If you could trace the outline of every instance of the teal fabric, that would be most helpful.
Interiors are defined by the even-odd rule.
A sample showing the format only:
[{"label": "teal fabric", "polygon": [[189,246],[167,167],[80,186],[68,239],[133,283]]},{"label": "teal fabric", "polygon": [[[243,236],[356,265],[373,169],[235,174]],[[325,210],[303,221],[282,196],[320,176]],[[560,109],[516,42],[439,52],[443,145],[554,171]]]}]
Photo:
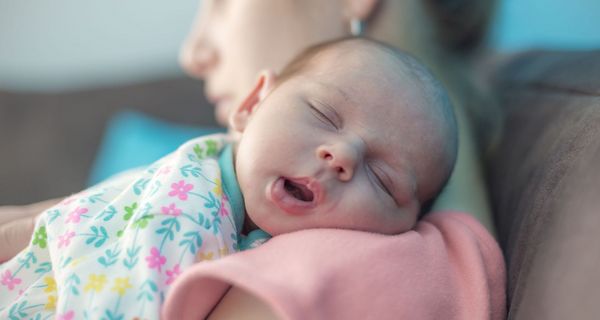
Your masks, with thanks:
[{"label": "teal fabric", "polygon": [[[245,209],[243,195],[239,186],[235,172],[233,154],[233,148],[231,144],[223,149],[219,158],[219,166],[221,170],[222,178],[222,185],[225,192],[229,199],[231,205],[236,226],[243,228],[243,226],[245,215]],[[258,229],[252,231],[247,235],[240,234],[238,241],[238,247],[241,251],[256,247],[270,238],[271,236],[263,230]]]},{"label": "teal fabric", "polygon": [[245,211],[243,197],[235,173],[232,148],[231,144],[223,149],[219,158],[219,166],[221,170],[222,184],[225,193],[229,199],[232,208],[235,224],[235,225],[241,229],[243,228]]},{"label": "teal fabric", "polygon": [[252,230],[247,236],[242,235],[238,243],[238,248],[242,251],[254,248],[271,238],[269,234],[264,231],[260,229]]},{"label": "teal fabric", "polygon": [[167,154],[175,150],[186,141],[199,136],[226,131],[220,128],[200,127],[188,126],[155,118],[139,112],[131,111],[126,111],[116,114],[110,121],[106,129],[88,179],[88,185],[93,185],[115,174],[125,170],[150,164]]}]

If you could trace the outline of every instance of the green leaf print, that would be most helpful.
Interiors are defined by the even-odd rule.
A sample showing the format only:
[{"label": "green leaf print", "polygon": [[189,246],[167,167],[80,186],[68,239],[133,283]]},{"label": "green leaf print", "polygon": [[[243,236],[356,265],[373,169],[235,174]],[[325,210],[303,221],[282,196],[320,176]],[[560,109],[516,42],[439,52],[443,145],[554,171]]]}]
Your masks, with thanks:
[{"label": "green leaf print", "polygon": [[197,144],[196,144],[193,149],[194,152],[197,158],[198,159],[202,160],[204,157],[203,152],[205,151]]},{"label": "green leaf print", "polygon": [[210,139],[205,141],[205,144],[207,148],[206,152],[206,156],[208,157],[215,156],[218,154],[217,142],[214,140],[210,140]]},{"label": "green leaf print", "polygon": [[126,213],[123,217],[124,220],[126,221],[130,220],[134,213],[134,212],[137,208],[137,202],[135,202],[130,205],[132,206],[125,206],[124,209]]},{"label": "green leaf print", "polygon": [[45,226],[41,226],[36,230],[32,244],[32,245],[36,245],[43,249],[47,247],[47,237],[46,230]]},{"label": "green leaf print", "polygon": [[148,225],[149,221],[150,220],[154,218],[154,215],[144,215],[138,219],[132,224],[132,228],[144,229]]}]

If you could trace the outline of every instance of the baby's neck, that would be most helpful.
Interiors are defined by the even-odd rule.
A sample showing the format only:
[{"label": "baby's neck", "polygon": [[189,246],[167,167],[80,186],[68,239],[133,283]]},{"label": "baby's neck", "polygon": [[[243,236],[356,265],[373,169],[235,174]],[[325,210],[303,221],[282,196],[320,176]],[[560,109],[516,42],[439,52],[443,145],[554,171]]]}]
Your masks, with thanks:
[{"label": "baby's neck", "polygon": [[252,221],[250,217],[247,213],[248,212],[244,211],[244,223],[241,234],[247,235],[252,231],[260,228]]},{"label": "baby's neck", "polygon": [[[229,137],[231,140],[232,150],[233,166],[237,177],[236,157],[239,141],[241,134],[229,130]],[[249,234],[250,232],[259,228],[251,219],[244,206],[244,222],[241,233],[245,235]]]}]

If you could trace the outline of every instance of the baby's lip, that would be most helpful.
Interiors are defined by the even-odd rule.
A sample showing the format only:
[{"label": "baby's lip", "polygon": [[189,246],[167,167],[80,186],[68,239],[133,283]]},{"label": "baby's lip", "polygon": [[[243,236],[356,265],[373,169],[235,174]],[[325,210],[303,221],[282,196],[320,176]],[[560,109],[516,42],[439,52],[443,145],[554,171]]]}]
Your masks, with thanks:
[{"label": "baby's lip", "polygon": [[267,197],[275,204],[283,210],[294,215],[301,215],[307,213],[321,203],[322,199],[322,189],[320,184],[317,180],[307,177],[292,178],[284,177],[280,177],[272,183],[271,186],[267,191]]}]

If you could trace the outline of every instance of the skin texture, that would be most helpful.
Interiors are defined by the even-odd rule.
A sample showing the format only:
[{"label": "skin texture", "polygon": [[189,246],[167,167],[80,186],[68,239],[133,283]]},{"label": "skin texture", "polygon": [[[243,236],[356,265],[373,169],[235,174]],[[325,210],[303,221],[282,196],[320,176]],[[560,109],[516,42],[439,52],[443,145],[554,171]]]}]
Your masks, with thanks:
[{"label": "skin texture", "polygon": [[[215,115],[221,124],[226,125],[229,112],[241,103],[256,81],[256,75],[266,68],[278,73],[291,58],[305,48],[320,42],[348,36],[350,32],[350,18],[358,18],[367,21],[365,35],[412,53],[428,66],[442,81],[448,90],[454,105],[459,129],[459,149],[456,167],[448,186],[434,206],[435,210],[448,209],[464,211],[472,214],[494,234],[493,226],[472,126],[464,108],[469,98],[461,94],[476,90],[470,83],[466,72],[469,68],[468,62],[443,51],[434,35],[435,25],[422,0],[333,0],[329,1],[313,0],[254,0],[242,1],[220,0],[207,0],[201,2],[197,19],[181,51],[181,64],[190,76],[204,80],[206,96],[216,105]],[[486,106],[485,102],[477,106]]]},{"label": "skin texture", "polygon": [[[270,69],[279,72],[286,62],[303,49],[319,42],[348,36],[350,32],[349,24],[351,17],[367,21],[365,35],[410,52],[430,67],[446,86],[455,105],[460,137],[460,143],[456,167],[448,185],[433,208],[461,210],[472,214],[494,234],[485,187],[472,127],[464,108],[469,98],[464,93],[475,90],[467,73],[470,68],[467,61],[446,52],[438,46],[439,42],[433,36],[435,28],[433,18],[427,11],[422,0],[246,0],[242,1],[226,0],[202,0],[197,19],[181,51],[182,66],[192,76],[205,81],[205,90],[210,100],[217,104],[216,116],[222,124],[226,124],[229,111],[243,101],[245,94],[252,89],[259,70]],[[236,295],[226,295],[214,311],[210,319],[238,319],[251,318],[254,312],[261,319],[276,319],[273,313],[269,316],[260,312],[268,309],[256,302],[254,298],[235,288],[231,289]],[[2,232],[8,223],[15,224],[29,236],[19,238],[28,240],[32,232],[30,218],[41,211],[30,211],[28,207],[0,207],[0,217],[8,210],[18,210],[24,218],[4,223],[0,229],[0,240],[8,234]],[[12,245],[3,248],[1,244],[10,243],[2,241],[0,245],[0,256],[11,256],[6,252],[17,252],[26,246],[27,241],[12,241]],[[474,103],[481,108],[486,107],[487,103]],[[55,203],[60,200],[50,200]]]},{"label": "skin texture", "polygon": [[[264,73],[247,99],[232,114],[232,127],[242,134],[236,146],[236,169],[248,216],[260,228],[273,235],[291,232],[309,228],[340,228],[387,234],[400,234],[413,228],[422,202],[431,198],[448,176],[455,158],[455,147],[447,155],[443,152],[454,143],[455,128],[445,123],[438,114],[442,108],[431,105],[426,93],[434,91],[434,83],[427,81],[417,81],[406,65],[390,53],[364,41],[350,40],[329,46],[312,59],[308,70],[292,76],[276,86],[273,73]],[[296,181],[311,190],[312,201],[299,201],[283,188],[286,180]]]},{"label": "skin texture", "polygon": [[30,240],[32,235],[36,216],[44,210],[59,202],[61,199],[53,199],[24,206],[4,206],[0,207],[0,262],[8,260],[26,247]]},{"label": "skin texture", "polygon": [[205,80],[205,92],[210,101],[214,103],[216,108],[216,119],[226,127],[229,112],[233,107],[237,106],[251,89],[259,72],[265,69],[271,69],[277,72],[296,54],[306,47],[324,41],[338,38],[349,33],[347,20],[344,16],[344,12],[340,7],[340,1],[321,1],[309,0],[297,1],[283,0],[237,1],[202,1],[196,21],[181,52],[181,61],[184,68],[190,75]]}]

